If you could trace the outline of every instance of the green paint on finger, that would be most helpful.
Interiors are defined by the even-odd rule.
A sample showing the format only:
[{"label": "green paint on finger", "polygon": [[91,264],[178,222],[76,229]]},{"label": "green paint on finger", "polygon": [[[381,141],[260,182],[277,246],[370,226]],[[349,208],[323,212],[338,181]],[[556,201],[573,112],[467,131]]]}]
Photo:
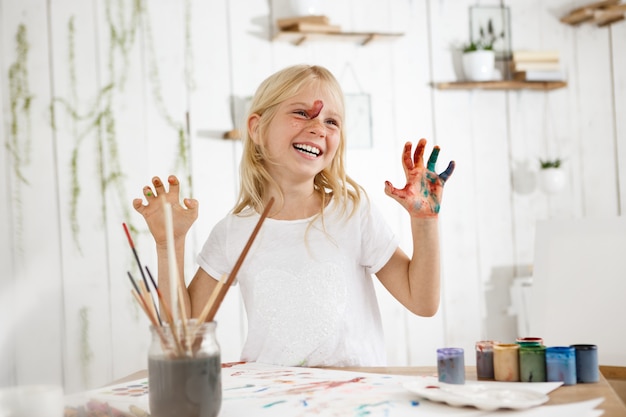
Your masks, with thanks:
[{"label": "green paint on finger", "polygon": [[427,169],[430,171],[434,171],[435,169],[436,161],[437,161],[440,150],[441,149],[437,146],[436,145],[433,149],[428,161],[427,165]]}]

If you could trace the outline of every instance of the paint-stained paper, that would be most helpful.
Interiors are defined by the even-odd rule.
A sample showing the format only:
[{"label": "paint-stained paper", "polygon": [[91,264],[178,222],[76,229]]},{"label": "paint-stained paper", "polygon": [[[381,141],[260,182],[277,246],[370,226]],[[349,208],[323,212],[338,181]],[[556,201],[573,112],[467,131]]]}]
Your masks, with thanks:
[{"label": "paint-stained paper", "polygon": [[[376,417],[499,416],[511,417],[510,410],[499,410],[488,412],[469,407],[454,407],[421,399],[404,386],[407,382],[417,380],[437,384],[437,376],[406,376],[299,367],[284,367],[253,363],[224,364],[222,371],[223,400],[219,417],[263,416],[300,417],[314,416],[339,417]],[[94,401],[98,404],[107,404],[133,416],[140,416],[141,410],[148,410],[147,378],[71,396],[66,399],[68,406],[79,407],[87,401]],[[516,412],[516,417],[538,417],[560,415],[587,417],[598,416],[598,411],[594,409],[602,400],[596,400],[556,406],[540,406]],[[561,383],[514,383],[520,386],[546,394],[557,388]],[[497,385],[504,383],[480,381],[480,383]],[[474,380],[466,383],[479,383]]]}]

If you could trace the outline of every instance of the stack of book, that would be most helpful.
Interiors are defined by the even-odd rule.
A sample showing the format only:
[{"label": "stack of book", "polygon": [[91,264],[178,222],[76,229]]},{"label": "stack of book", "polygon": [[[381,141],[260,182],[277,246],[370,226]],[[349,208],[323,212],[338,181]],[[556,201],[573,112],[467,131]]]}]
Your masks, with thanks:
[{"label": "stack of book", "polygon": [[561,81],[565,78],[558,51],[541,51],[526,50],[513,52],[512,66],[513,78],[520,81]]},{"label": "stack of book", "polygon": [[312,32],[333,33],[337,33],[341,31],[341,29],[339,25],[330,24],[328,16],[316,15],[308,15],[306,16],[300,16],[277,19],[277,26],[281,31],[300,32]]}]

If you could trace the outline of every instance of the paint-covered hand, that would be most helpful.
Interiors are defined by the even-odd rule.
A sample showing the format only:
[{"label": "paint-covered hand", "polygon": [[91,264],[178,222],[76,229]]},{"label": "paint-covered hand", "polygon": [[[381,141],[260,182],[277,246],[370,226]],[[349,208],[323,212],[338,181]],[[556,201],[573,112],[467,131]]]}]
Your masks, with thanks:
[{"label": "paint-covered hand", "polygon": [[166,235],[164,202],[171,203],[174,234],[175,241],[179,238],[184,239],[191,226],[197,218],[198,214],[198,201],[194,199],[184,199],[181,206],[179,194],[180,186],[177,177],[172,175],[168,177],[169,190],[166,190],[164,185],[159,177],[154,177],[152,180],[153,187],[147,186],[143,187],[143,193],[148,205],[144,205],[142,199],[134,199],[133,202],[134,209],[143,216],[157,245],[165,245],[167,240]]},{"label": "paint-covered hand", "polygon": [[416,147],[413,157],[411,156],[412,142],[406,142],[402,156],[402,160],[407,182],[404,188],[400,189],[394,187],[389,181],[385,181],[385,193],[397,201],[414,217],[421,218],[438,216],[442,197],[444,184],[453,173],[455,166],[454,160],[450,162],[446,170],[439,175],[434,171],[440,148],[435,145],[425,168],[423,155],[426,145],[426,140],[421,138]]}]

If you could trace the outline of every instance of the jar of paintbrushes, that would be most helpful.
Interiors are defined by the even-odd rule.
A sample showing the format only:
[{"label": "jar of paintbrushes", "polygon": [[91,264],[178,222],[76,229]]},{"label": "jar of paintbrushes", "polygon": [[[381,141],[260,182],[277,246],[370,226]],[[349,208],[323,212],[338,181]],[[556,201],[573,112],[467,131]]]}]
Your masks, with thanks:
[{"label": "jar of paintbrushes", "polygon": [[[228,289],[232,284],[242,263],[273,203],[273,197],[266,206],[230,274],[223,274],[197,319],[188,319],[184,302],[183,286],[184,282],[179,278],[174,245],[172,212],[170,204],[164,201],[165,223],[167,241],[170,293],[169,301],[165,299],[147,267],[142,266],[127,225],[123,223],[124,230],[142,276],[142,281],[135,280],[129,270],[127,274],[133,286],[131,293],[147,316],[151,323],[152,341],[148,356],[148,381],[150,412],[150,417],[216,417],[221,407],[222,397],[220,346],[217,341],[215,315]],[[154,293],[157,294],[162,310],[160,315]]]},{"label": "jar of paintbrushes", "polygon": [[216,338],[216,321],[199,323],[195,320],[181,320],[173,329],[170,325],[158,326],[151,326],[152,340],[148,356],[148,379],[150,410],[151,417],[217,417],[221,406],[222,397],[220,348]]}]

